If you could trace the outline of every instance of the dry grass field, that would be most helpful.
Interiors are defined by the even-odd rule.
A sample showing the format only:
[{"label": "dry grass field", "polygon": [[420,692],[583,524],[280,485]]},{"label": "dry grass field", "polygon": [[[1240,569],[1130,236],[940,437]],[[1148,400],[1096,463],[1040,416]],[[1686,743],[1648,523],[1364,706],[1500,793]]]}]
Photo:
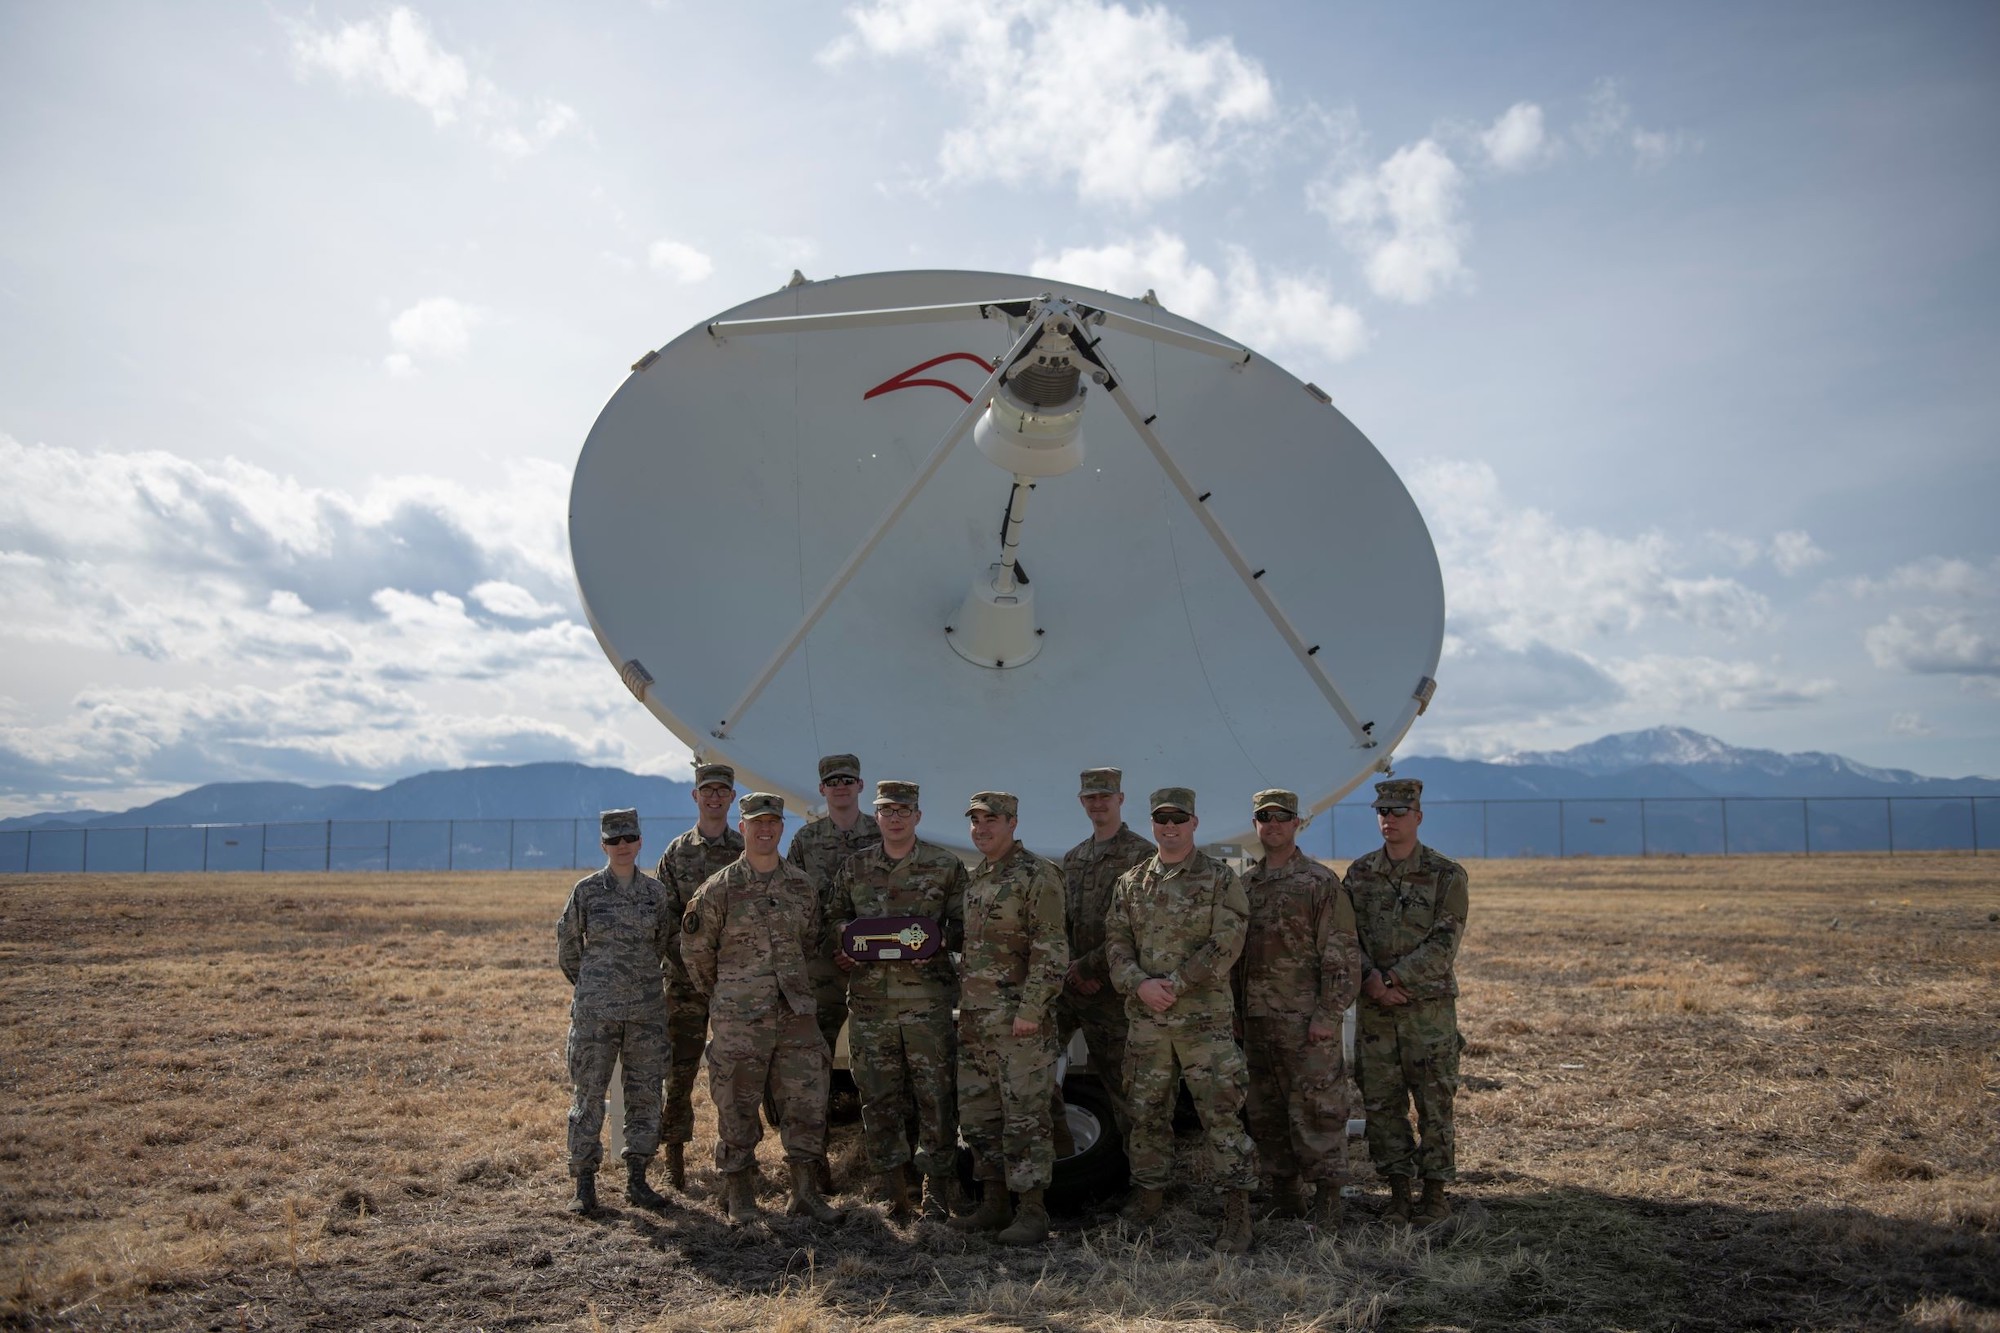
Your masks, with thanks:
[{"label": "dry grass field", "polygon": [[[1140,1238],[1075,1219],[1042,1248],[1011,1252],[929,1226],[900,1227],[852,1193],[848,1224],[831,1230],[776,1216],[757,1232],[727,1232],[712,1205],[713,1171],[692,1172],[693,1196],[656,1215],[625,1206],[612,1174],[602,1216],[583,1221],[562,1212],[565,1002],[551,938],[568,875],[11,876],[0,886],[0,1323],[25,1327],[933,1330],[1823,1328],[2000,1328],[2000,858],[1913,857],[1475,863],[1461,1013],[1469,1042],[1460,1107],[1460,1217],[1418,1236],[1374,1225],[1375,1190],[1340,1237],[1266,1221],[1247,1260],[1219,1261],[1206,1248],[1218,1205],[1199,1187],[1173,1193],[1166,1226]],[[854,1129],[836,1130],[836,1174],[854,1180]],[[766,1140],[765,1204],[779,1200],[776,1146]]]}]

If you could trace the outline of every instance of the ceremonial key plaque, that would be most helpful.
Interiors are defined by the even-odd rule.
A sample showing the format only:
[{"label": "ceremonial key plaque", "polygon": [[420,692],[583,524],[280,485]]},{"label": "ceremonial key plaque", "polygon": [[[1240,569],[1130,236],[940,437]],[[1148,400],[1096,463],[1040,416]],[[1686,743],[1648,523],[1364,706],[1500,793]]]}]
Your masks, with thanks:
[{"label": "ceremonial key plaque", "polygon": [[848,955],[860,962],[923,961],[934,956],[942,945],[942,931],[934,919],[918,916],[891,916],[859,919],[848,924],[842,931],[841,946]]}]

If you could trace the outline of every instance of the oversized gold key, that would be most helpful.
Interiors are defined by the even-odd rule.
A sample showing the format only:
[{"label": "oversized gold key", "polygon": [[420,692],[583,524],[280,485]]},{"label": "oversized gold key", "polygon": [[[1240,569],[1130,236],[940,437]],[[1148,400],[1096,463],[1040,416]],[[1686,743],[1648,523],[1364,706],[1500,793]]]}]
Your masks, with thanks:
[{"label": "oversized gold key", "polygon": [[927,917],[900,916],[868,918],[852,921],[842,930],[842,949],[858,962],[923,960],[935,954],[941,942],[937,922]]}]

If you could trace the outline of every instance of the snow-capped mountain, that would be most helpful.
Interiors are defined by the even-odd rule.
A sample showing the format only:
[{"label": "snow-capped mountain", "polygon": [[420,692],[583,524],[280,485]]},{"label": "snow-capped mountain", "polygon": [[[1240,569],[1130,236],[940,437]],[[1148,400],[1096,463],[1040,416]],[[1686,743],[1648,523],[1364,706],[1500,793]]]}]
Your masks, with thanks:
[{"label": "snow-capped mountain", "polygon": [[1926,790],[1949,780],[1930,778],[1909,771],[1868,766],[1835,754],[1814,751],[1793,754],[1732,746],[1716,738],[1682,727],[1664,726],[1641,731],[1614,734],[1563,751],[1518,751],[1491,761],[1504,766],[1557,768],[1602,779],[1650,767],[1669,768],[1720,794],[1833,795],[1837,789],[1877,793],[1883,788]]}]

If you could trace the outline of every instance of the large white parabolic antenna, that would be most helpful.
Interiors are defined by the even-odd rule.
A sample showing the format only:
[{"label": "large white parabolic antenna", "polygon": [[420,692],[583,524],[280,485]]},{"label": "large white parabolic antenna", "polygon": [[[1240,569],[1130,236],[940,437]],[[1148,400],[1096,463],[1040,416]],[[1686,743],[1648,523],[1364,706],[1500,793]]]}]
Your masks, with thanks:
[{"label": "large white parabolic antenna", "polygon": [[869,779],[904,778],[923,784],[926,837],[963,845],[963,800],[983,788],[1017,793],[1022,840],[1049,853],[1088,836],[1075,796],[1082,768],[1123,768],[1129,821],[1145,832],[1147,792],[1165,784],[1197,788],[1205,842],[1248,837],[1252,793],[1267,786],[1295,789],[1316,814],[1382,766],[1429,699],[1445,626],[1439,563],[1421,516],[1390,466],[1325,396],[1242,346],[1153,304],[1040,278],[921,270],[795,284],[715,317],[641,360],[600,414],[580,454],[571,500],[570,540],[583,602],[599,641],[632,692],[697,755],[734,763],[740,786],[782,791],[797,810],[816,803],[818,756],[853,751]]}]

